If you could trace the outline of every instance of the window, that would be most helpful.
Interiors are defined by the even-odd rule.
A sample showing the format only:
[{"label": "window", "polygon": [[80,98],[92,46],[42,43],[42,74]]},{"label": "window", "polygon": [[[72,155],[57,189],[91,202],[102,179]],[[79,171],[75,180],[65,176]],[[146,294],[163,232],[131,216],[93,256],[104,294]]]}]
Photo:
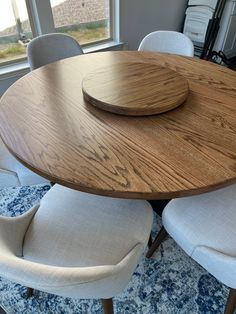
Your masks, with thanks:
[{"label": "window", "polygon": [[7,62],[15,62],[22,58],[26,58],[26,47],[29,40],[34,36],[52,32],[63,32],[75,37],[80,44],[84,45],[91,44],[103,41],[107,41],[113,38],[113,3],[117,0],[4,0],[0,0],[0,64]]},{"label": "window", "polygon": [[54,23],[56,31],[60,32],[67,33],[77,39],[78,42],[83,45],[85,44],[89,44],[93,42],[101,41],[109,39],[111,36],[111,22],[110,24],[111,1],[109,0],[50,0],[51,4]]},{"label": "window", "polygon": [[26,5],[24,0],[5,0],[0,2],[0,63],[17,59],[25,57],[26,53],[26,47],[28,39],[32,38],[32,35],[27,12]]}]

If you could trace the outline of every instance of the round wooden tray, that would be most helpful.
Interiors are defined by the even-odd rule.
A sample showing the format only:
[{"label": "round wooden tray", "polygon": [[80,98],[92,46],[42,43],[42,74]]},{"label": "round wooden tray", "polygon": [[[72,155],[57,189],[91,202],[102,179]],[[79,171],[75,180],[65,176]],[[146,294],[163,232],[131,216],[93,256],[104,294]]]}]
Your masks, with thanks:
[{"label": "round wooden tray", "polygon": [[117,63],[105,68],[99,69],[87,75],[82,82],[82,88],[85,99],[90,103],[99,108],[115,113],[125,115],[150,115],[157,114],[171,110],[182,104],[186,99],[188,95],[188,83],[186,79],[171,69],[148,63],[142,63],[130,62],[128,63]]}]

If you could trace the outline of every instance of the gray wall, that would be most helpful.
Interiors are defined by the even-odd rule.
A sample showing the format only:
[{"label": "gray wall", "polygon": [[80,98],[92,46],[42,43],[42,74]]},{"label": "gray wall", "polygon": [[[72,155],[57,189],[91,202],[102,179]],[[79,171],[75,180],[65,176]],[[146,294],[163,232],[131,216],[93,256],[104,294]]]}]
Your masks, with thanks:
[{"label": "gray wall", "polygon": [[132,50],[136,50],[138,47],[140,42],[145,35],[153,31],[158,30],[173,30],[180,31],[181,29],[188,0],[120,0],[120,14],[121,18],[120,25],[121,36],[120,39],[128,44],[128,49]]}]

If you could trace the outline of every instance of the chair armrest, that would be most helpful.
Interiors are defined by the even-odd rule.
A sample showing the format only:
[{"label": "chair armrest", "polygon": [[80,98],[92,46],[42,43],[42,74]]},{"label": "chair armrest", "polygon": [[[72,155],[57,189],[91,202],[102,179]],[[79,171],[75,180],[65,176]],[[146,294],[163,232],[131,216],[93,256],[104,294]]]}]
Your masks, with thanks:
[{"label": "chair armrest", "polygon": [[22,254],[22,247],[25,234],[27,230],[32,219],[39,207],[39,204],[37,204],[24,214],[16,217],[12,217],[0,216],[0,250],[1,254],[10,253],[20,257]]},{"label": "chair armrest", "polygon": [[133,272],[144,249],[144,244],[138,243],[118,264],[112,265],[107,265],[84,267],[60,267],[37,263],[14,256],[9,253],[4,256],[0,255],[0,276],[5,277],[22,285],[34,288],[39,290],[64,296],[78,297],[87,298],[90,293],[94,296],[101,293],[101,287],[107,286],[106,280],[110,282],[105,295],[109,295],[111,291],[115,289],[117,291],[114,295],[121,292],[128,283]]}]

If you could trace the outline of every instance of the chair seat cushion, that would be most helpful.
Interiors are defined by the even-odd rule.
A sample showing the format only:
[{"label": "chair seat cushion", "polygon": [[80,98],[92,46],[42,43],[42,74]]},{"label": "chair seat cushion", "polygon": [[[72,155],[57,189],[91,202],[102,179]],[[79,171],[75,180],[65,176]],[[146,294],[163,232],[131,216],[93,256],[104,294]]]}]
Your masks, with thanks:
[{"label": "chair seat cushion", "polygon": [[236,257],[236,190],[236,184],[234,184],[222,189],[196,196],[188,197],[173,200],[165,207],[163,214],[163,224],[166,230],[185,251],[188,255],[192,256],[197,247],[204,246],[212,249],[227,255]]},{"label": "chair seat cushion", "polygon": [[23,255],[24,259],[35,262],[48,265],[66,267],[84,267],[104,265],[116,265],[139,243],[146,245],[148,234],[147,230],[151,230],[152,220],[152,210],[147,201],[135,200],[116,199],[108,197],[98,196],[72,190],[58,185],[54,185],[41,201],[40,206],[31,223],[26,233],[23,248]]}]

